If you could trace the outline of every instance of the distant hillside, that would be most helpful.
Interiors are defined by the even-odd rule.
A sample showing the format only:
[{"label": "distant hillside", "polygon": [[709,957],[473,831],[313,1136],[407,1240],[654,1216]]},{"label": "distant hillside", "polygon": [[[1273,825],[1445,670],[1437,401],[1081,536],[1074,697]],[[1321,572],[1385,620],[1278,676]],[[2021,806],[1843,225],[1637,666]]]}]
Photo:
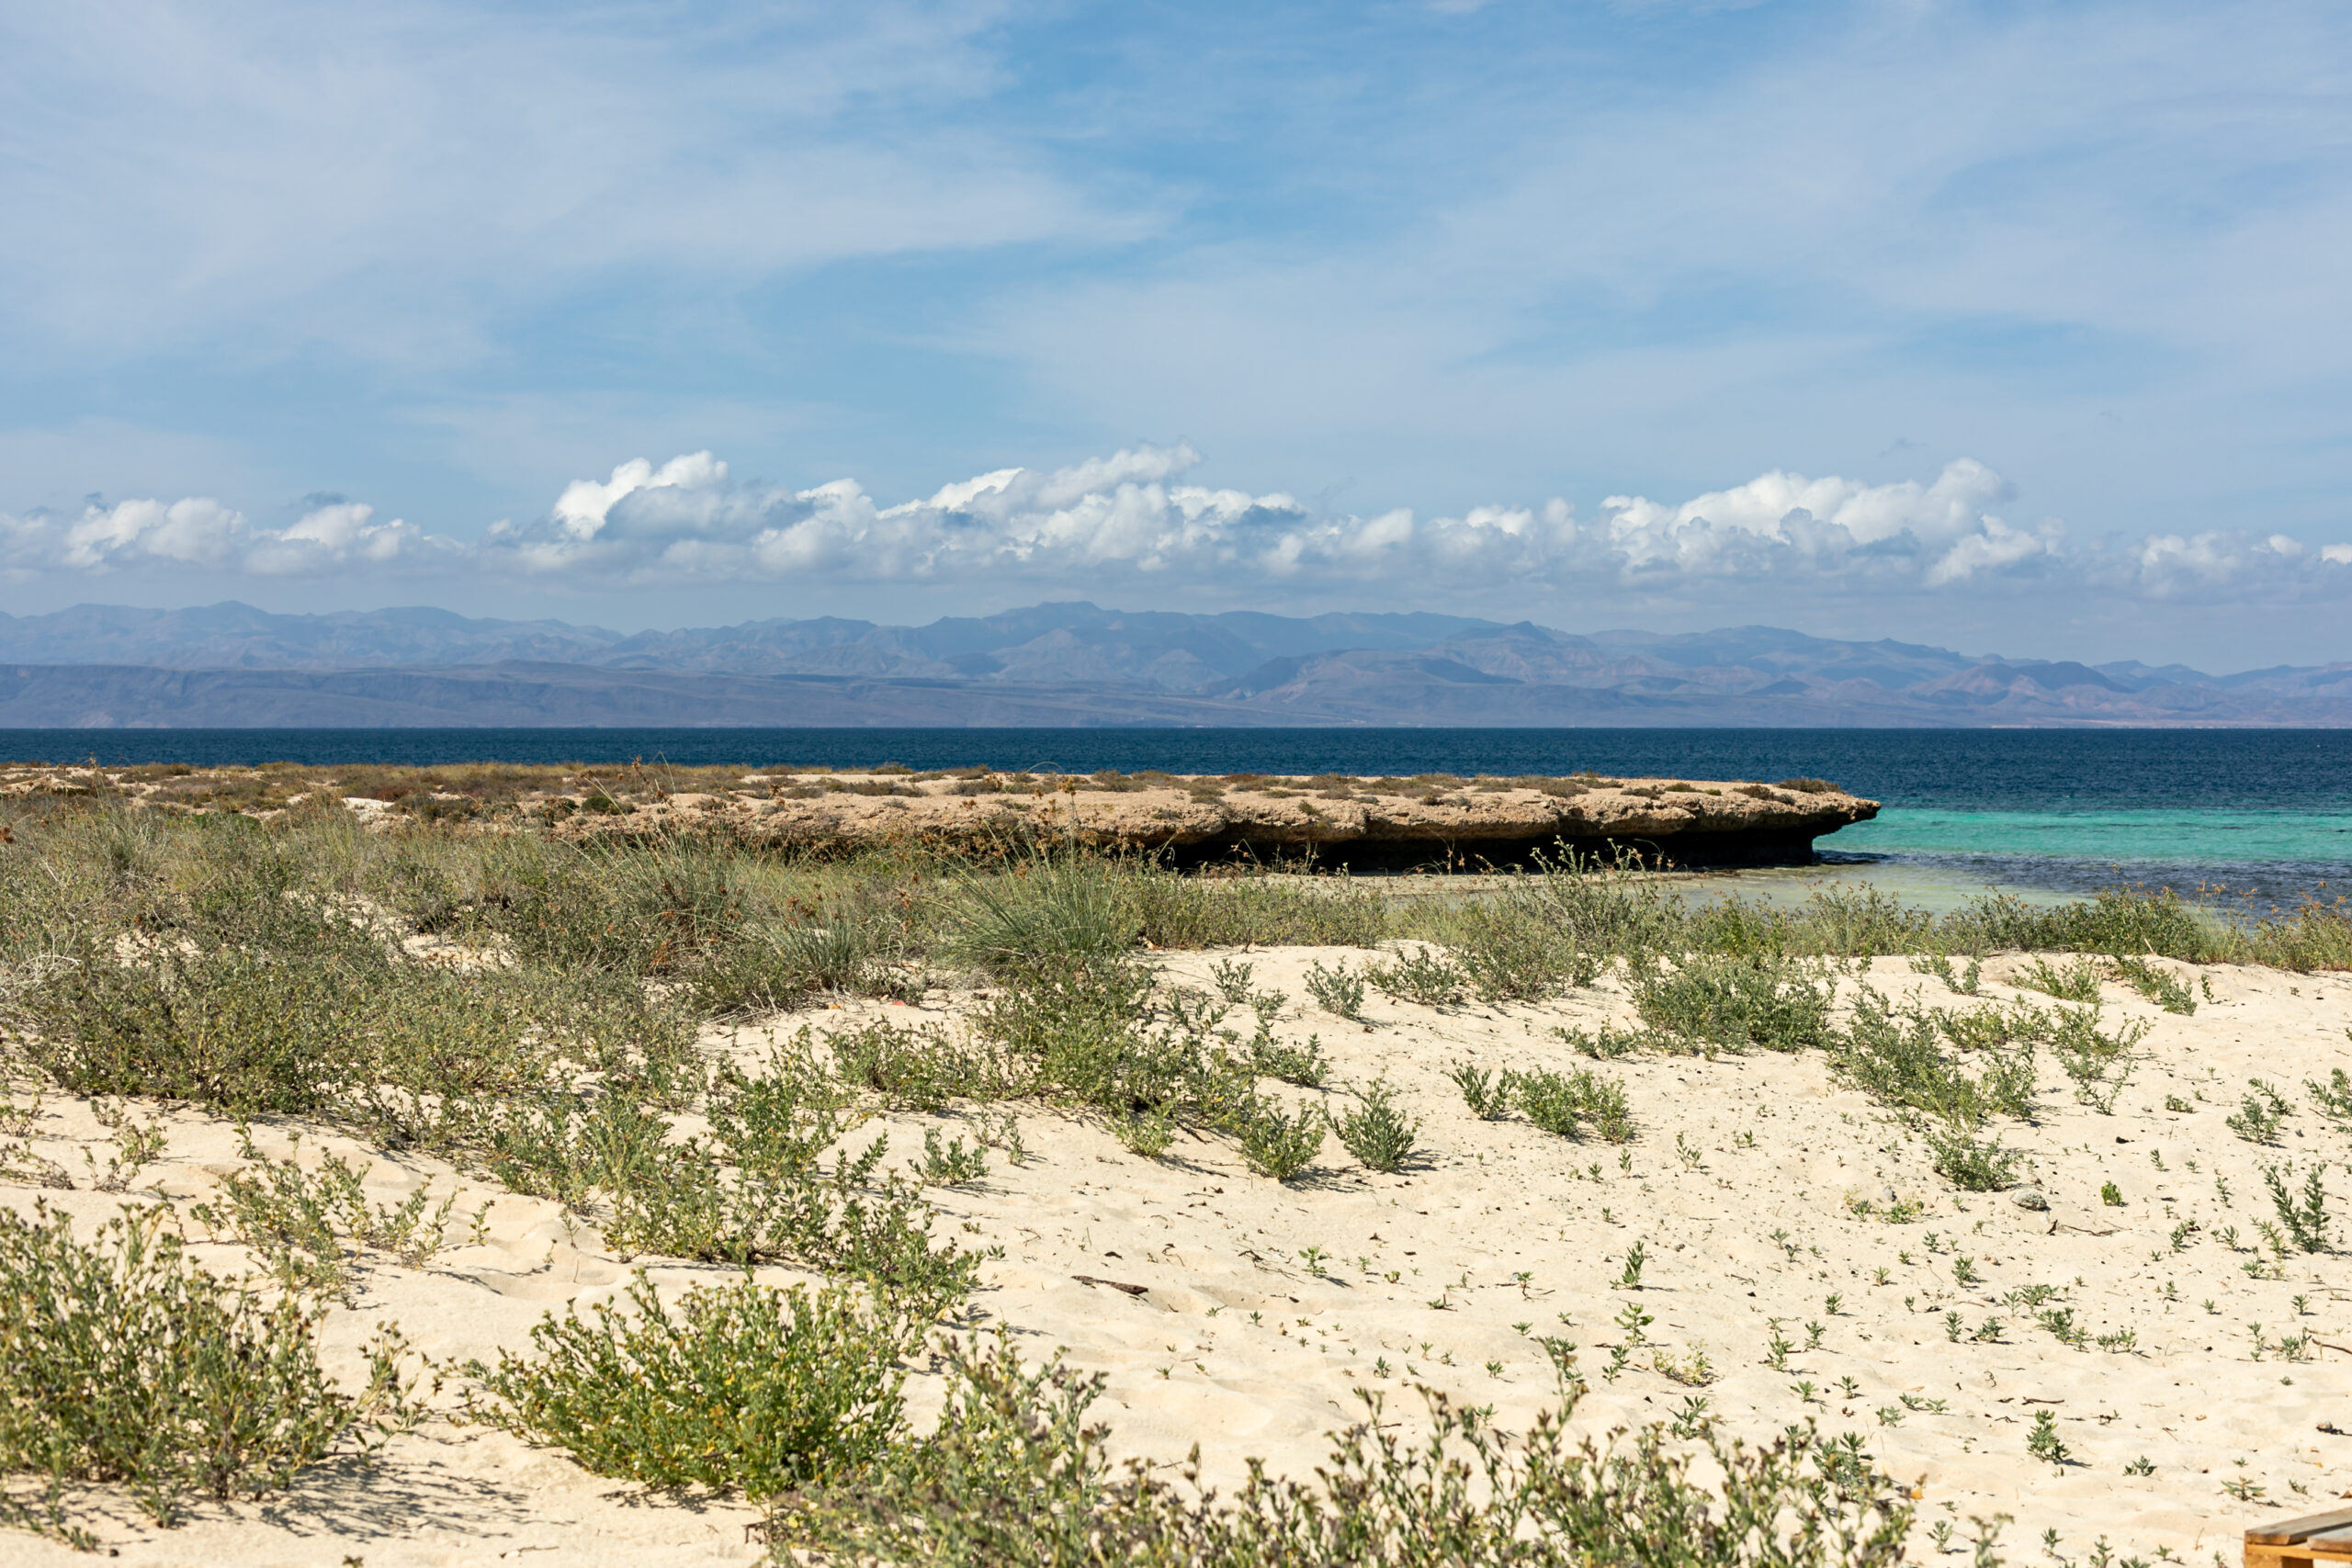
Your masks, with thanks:
[{"label": "distant hillside", "polygon": [[41,616],[0,616],[0,728],[1027,725],[1851,726],[1910,727],[2123,725],[2352,726],[2352,663],[2211,675],[2186,668],[1983,658],[1891,640],[1849,643],[1764,626],[1673,636],[1623,630],[1589,636],[1446,615],[1126,613],[1064,603],[910,627],[831,618],[627,635],[558,622],[481,621],[430,608],[285,616],[231,604],[175,612],[88,605]]}]

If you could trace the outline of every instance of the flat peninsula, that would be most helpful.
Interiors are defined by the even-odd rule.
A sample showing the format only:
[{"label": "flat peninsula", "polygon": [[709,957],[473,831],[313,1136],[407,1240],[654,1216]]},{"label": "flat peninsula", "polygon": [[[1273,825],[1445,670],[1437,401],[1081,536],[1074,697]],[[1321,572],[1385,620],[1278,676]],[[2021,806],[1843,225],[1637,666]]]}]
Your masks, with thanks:
[{"label": "flat peninsula", "polygon": [[783,849],[856,848],[914,840],[968,850],[1054,838],[1114,852],[1159,852],[1178,864],[1302,857],[1363,869],[1521,863],[1538,854],[1632,855],[1684,865],[1782,863],[1810,860],[1818,837],[1876,816],[1880,804],[1811,777],[1772,783],[1599,775],[1395,776],[1002,772],[975,767],[922,773],[886,765],[873,770],[465,765],[432,768],[269,766],[250,769],[17,767],[0,769],[0,793],[116,791],[132,804],[175,811],[231,809],[261,815],[334,801],[387,826],[406,818],[537,825],[582,840],[697,830]]}]

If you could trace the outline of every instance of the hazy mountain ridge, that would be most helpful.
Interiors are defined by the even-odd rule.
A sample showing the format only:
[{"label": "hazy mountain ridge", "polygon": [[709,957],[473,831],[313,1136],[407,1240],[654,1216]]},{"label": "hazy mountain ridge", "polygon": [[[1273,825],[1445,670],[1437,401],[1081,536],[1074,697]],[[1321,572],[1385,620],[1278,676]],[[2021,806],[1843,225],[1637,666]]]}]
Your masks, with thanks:
[{"label": "hazy mountain ridge", "polygon": [[1624,630],[1584,635],[1447,615],[1127,613],[1078,602],[901,627],[833,617],[630,634],[558,622],[474,619],[431,608],[284,616],[233,603],[176,612],[93,606],[1,620],[0,727],[1030,724],[1782,725],[1936,726],[2132,724],[2335,726],[2352,724],[2352,662],[2211,675],[2183,666],[2001,659],[1897,641],[1850,642],[1757,626],[1681,635]]}]

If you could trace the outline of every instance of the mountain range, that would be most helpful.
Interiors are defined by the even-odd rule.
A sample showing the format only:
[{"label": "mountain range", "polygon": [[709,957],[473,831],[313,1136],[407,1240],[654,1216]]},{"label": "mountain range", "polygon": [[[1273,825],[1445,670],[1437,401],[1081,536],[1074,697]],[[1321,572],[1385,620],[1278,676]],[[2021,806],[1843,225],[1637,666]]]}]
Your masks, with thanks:
[{"label": "mountain range", "polygon": [[1579,636],[1541,626],[1430,614],[1198,615],[1052,604],[908,627],[831,617],[629,634],[560,622],[476,619],[433,608],[284,615],[233,603],[176,611],[86,605],[40,615],[0,615],[0,728],[511,726],[1291,725],[1510,726],[2352,726],[2352,661],[2213,675],[2186,667],[1980,657],[1897,641],[1843,642],[1762,626],[1677,635],[1620,630]]}]

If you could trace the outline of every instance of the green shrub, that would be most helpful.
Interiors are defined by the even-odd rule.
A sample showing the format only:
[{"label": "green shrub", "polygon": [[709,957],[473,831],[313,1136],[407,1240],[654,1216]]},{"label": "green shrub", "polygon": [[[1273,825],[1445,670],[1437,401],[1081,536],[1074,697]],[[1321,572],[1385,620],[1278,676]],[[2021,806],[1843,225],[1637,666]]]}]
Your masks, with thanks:
[{"label": "green shrub", "polygon": [[219,1201],[197,1203],[189,1213],[216,1235],[223,1233],[254,1249],[288,1292],[350,1298],[358,1251],[367,1247],[395,1256],[411,1267],[421,1267],[441,1247],[457,1195],[452,1190],[436,1208],[423,1186],[396,1206],[369,1203],[361,1186],[368,1170],[328,1154],[312,1171],[298,1164],[299,1142],[284,1161],[259,1159],[248,1138],[245,1154],[258,1162],[251,1169],[229,1172],[219,1179]]},{"label": "green shrub", "polygon": [[[2307,1079],[2305,1087],[2315,1109],[2324,1117],[2352,1130],[2352,1077],[2343,1067],[2334,1068],[2330,1080],[2325,1083]],[[2352,1036],[2352,1031],[2347,1031],[2347,1036]]]},{"label": "green shrub", "polygon": [[315,1336],[320,1311],[289,1295],[268,1303],[185,1262],[181,1241],[160,1229],[161,1214],[128,1213],[105,1224],[95,1245],[75,1240],[70,1220],[39,1204],[32,1218],[0,1208],[0,1472],[40,1477],[47,1495],[38,1506],[7,1502],[0,1517],[90,1544],[65,1516],[62,1492],[72,1483],[119,1483],[157,1523],[175,1524],[186,1498],[254,1496],[288,1484],[296,1472],[346,1447],[408,1427],[418,1415],[397,1374],[404,1348],[396,1335],[381,1334],[369,1350],[370,1380],[358,1396],[345,1395],[318,1365]]},{"label": "green shrub", "polygon": [[1318,1036],[1311,1036],[1303,1047],[1277,1040],[1261,1026],[1260,1032],[1250,1043],[1250,1061],[1254,1071],[1302,1088],[1320,1088],[1329,1077],[1330,1062],[1322,1053]]},{"label": "green shrub", "polygon": [[1331,1119],[1331,1126],[1344,1146],[1370,1169],[1385,1173],[1396,1171],[1410,1155],[1418,1136],[1419,1121],[1408,1117],[1396,1105],[1393,1088],[1381,1078],[1355,1094],[1356,1104],[1341,1115]]},{"label": "green shrub", "polygon": [[1477,1118],[1483,1121],[1497,1121],[1508,1114],[1516,1097],[1517,1075],[1507,1069],[1498,1074],[1464,1062],[1449,1070],[1449,1076],[1461,1089],[1466,1105]]},{"label": "green shrub", "polygon": [[1670,971],[1640,973],[1635,981],[1635,1009],[1656,1032],[1686,1041],[1692,1049],[1723,1048],[1742,1049],[1754,1044],[1787,1053],[1821,1045],[1826,1038],[1833,986],[1815,982],[1814,967],[1796,960],[1692,954]]},{"label": "green shrub", "polygon": [[1451,953],[1472,988],[1486,1001],[1540,1000],[1564,989],[1589,986],[1599,974],[1600,956],[1578,947],[1573,933],[1549,920],[1546,902],[1515,879],[1494,899],[1471,903],[1457,912]]},{"label": "green shrub", "polygon": [[2259,1079],[2249,1079],[2249,1091],[2243,1099],[2240,1110],[2225,1118],[2225,1124],[2241,1138],[2260,1145],[2278,1144],[2282,1122],[2293,1110],[2274,1087]]},{"label": "green shrub", "polygon": [[1516,1076],[1513,1085],[1520,1109],[1541,1129],[1565,1137],[1578,1137],[1585,1123],[1589,1122],[1596,1135],[1611,1144],[1631,1142],[1637,1131],[1623,1085],[1590,1070],[1581,1068],[1565,1076],[1545,1069]]},{"label": "green shrub", "polygon": [[1364,975],[1373,986],[1392,998],[1441,1009],[1460,1003],[1466,977],[1461,969],[1431,947],[1420,946],[1405,953],[1392,963],[1369,964]]},{"label": "green shrub", "polygon": [[[2034,1046],[2030,1037],[2005,1051],[1990,1041],[2007,1038],[2016,1019],[1989,1009],[1961,1016],[1910,1008],[1898,1014],[1876,990],[1864,986],[1856,1000],[1849,1027],[1827,1042],[1832,1068],[1879,1102],[1973,1128],[1996,1112],[2025,1118],[2032,1113],[2035,1074]],[[1986,1065],[1981,1076],[1972,1077],[1944,1053],[1942,1042],[1975,1042]]]},{"label": "green shrub", "polygon": [[1307,1169],[1321,1148],[1325,1127],[1323,1116],[1311,1107],[1287,1113],[1271,1100],[1255,1100],[1234,1114],[1231,1125],[1249,1168],[1281,1182],[1288,1182]]},{"label": "green shrub", "polygon": [[2150,1030],[2145,1022],[2131,1023],[2111,1037],[2099,1031],[2098,1009],[2056,1009],[2050,1017],[2050,1042],[2064,1070],[2075,1083],[2077,1100],[2109,1115],[2134,1064],[2133,1049]]},{"label": "green shrub", "polygon": [[2116,977],[2166,1011],[2182,1016],[2193,1015],[2197,1007],[2196,998],[2190,988],[2173,975],[2136,957],[2119,955],[2111,960],[2113,973]]},{"label": "green shrub", "polygon": [[1343,962],[1327,970],[1319,962],[1310,964],[1306,975],[1306,985],[1309,995],[1323,1010],[1338,1017],[1352,1021],[1360,1020],[1365,994],[1365,983],[1362,976],[1349,975]]},{"label": "green shrub", "polygon": [[1516,1439],[1492,1425],[1484,1412],[1428,1391],[1429,1437],[1415,1439],[1367,1393],[1364,1420],[1333,1435],[1330,1456],[1311,1484],[1274,1478],[1253,1460],[1247,1482],[1228,1501],[1199,1489],[1195,1458],[1178,1483],[1143,1461],[1116,1471],[1106,1452],[1107,1429],[1085,1419],[1103,1383],[1054,1363],[1024,1371],[1006,1336],[991,1350],[951,1345],[948,1400],[934,1435],[899,1447],[862,1478],[795,1499],[771,1518],[779,1560],[804,1551],[817,1562],[960,1568],[1097,1568],[1112,1562],[1193,1568],[1788,1568],[1798,1563],[1889,1568],[1902,1561],[1914,1513],[1903,1488],[1871,1464],[1857,1440],[1825,1441],[1806,1424],[1756,1450],[1705,1431],[1702,1482],[1690,1457],[1658,1423],[1600,1444],[1567,1438],[1578,1387]]},{"label": "green shrub", "polygon": [[878,1459],[904,1427],[900,1361],[922,1346],[923,1320],[877,1304],[856,1290],[837,1286],[777,1290],[749,1280],[689,1289],[673,1315],[641,1269],[628,1287],[628,1312],[599,1300],[585,1319],[569,1308],[561,1320],[548,1314],[533,1331],[534,1358],[503,1353],[495,1368],[471,1361],[464,1371],[481,1384],[472,1416],[537,1444],[561,1448],[593,1473],[666,1487],[702,1486],[763,1499],[818,1483],[852,1477]]},{"label": "green shrub", "polygon": [[2098,965],[2086,960],[2078,960],[2062,969],[2050,964],[2047,959],[2039,957],[2017,975],[2016,983],[2021,987],[2042,991],[2059,999],[2095,1003],[2098,1000],[2101,974]]},{"label": "green shrub", "polygon": [[1998,1191],[2016,1185],[2016,1168],[2021,1156],[2001,1146],[1996,1140],[1981,1140],[1965,1125],[1947,1124],[1941,1126],[1928,1125],[1924,1132],[1934,1168],[1964,1190]]}]

